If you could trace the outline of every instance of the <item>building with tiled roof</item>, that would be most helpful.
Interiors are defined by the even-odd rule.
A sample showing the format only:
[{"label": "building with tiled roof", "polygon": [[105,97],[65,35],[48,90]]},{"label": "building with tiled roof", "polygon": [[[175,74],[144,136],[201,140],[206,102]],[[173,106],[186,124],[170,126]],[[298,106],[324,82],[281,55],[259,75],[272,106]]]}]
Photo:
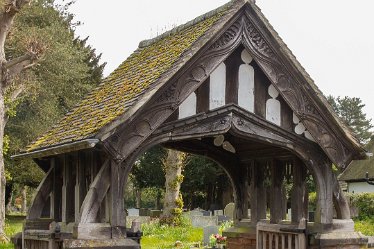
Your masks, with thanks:
[{"label": "building with tiled roof", "polygon": [[372,139],[366,148],[370,155],[368,159],[366,160],[353,161],[344,171],[339,177],[339,180],[347,183],[347,191],[351,193],[358,193],[369,192],[374,193],[374,185],[368,184],[367,181],[374,182],[374,139]]},{"label": "building with tiled roof", "polygon": [[[366,159],[367,153],[353,134],[336,115],[321,92],[264,16],[253,0],[233,0],[225,5],[157,37],[140,43],[139,48],[49,131],[28,146],[27,150],[14,158],[31,157],[46,173],[29,210],[20,243],[27,248],[124,248],[131,249],[140,248],[139,240],[141,235],[136,221],[131,229],[126,228],[125,187],[134,164],[141,155],[155,145],[204,156],[216,161],[226,173],[232,188],[235,202],[234,227],[226,232],[228,249],[243,248],[264,248],[276,241],[291,248],[341,248],[364,247],[368,240],[354,231],[348,204],[332,169],[332,163],[343,170],[354,160]],[[308,200],[307,175],[312,176],[317,189],[317,210],[314,223],[307,223]],[[288,198],[291,198],[291,219],[285,222]],[[292,182],[291,196],[287,196],[283,185],[285,181]],[[265,220],[269,209],[270,220]]]}]

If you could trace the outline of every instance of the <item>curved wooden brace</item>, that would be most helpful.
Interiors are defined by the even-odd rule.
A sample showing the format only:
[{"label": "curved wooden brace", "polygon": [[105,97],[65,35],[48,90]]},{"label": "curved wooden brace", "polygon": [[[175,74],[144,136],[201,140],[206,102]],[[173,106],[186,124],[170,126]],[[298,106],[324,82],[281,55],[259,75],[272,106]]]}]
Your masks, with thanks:
[{"label": "curved wooden brace", "polygon": [[80,223],[95,223],[99,209],[103,200],[106,195],[111,184],[110,160],[106,160],[97,175],[94,180],[91,184],[88,192],[82,204],[78,221]]},{"label": "curved wooden brace", "polygon": [[36,194],[32,202],[32,204],[28,212],[27,216],[27,220],[31,220],[41,218],[41,215],[45,204],[52,190],[54,174],[53,175],[54,169],[54,165],[52,165],[39,185],[36,191]]},{"label": "curved wooden brace", "polygon": [[334,206],[336,210],[338,220],[339,219],[351,219],[350,210],[348,202],[342,190],[341,189],[336,176],[337,175],[333,174],[333,198]]}]

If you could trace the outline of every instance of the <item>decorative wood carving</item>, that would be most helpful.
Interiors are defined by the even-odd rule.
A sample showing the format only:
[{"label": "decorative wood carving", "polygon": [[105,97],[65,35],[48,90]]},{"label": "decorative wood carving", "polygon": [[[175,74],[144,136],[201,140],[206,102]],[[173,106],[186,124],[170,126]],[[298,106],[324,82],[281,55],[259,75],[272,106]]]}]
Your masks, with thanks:
[{"label": "decorative wood carving", "polygon": [[[244,38],[244,44],[254,57],[257,62],[269,78],[285,100],[290,106],[314,138],[317,138],[318,143],[333,162],[339,166],[344,168],[350,161],[352,154],[344,143],[338,138],[340,137],[335,131],[331,129],[331,122],[329,123],[321,112],[304,86],[306,83],[302,82],[295,76],[290,73],[289,66],[281,58],[273,48],[280,46],[274,41],[267,41],[255,22],[247,12],[247,18],[245,19]],[[269,45],[273,42],[273,46]]]},{"label": "decorative wood carving", "polygon": [[345,167],[352,157],[352,153],[341,140],[335,131],[330,128],[331,123],[327,121],[310,95],[304,88],[305,83],[292,74],[289,67],[275,49],[274,41],[267,41],[257,23],[247,13],[239,16],[227,30],[205,50],[195,62],[184,73],[161,88],[157,97],[144,105],[138,116],[127,125],[116,132],[121,135],[119,139],[114,135],[105,141],[105,146],[115,153],[117,160],[122,161],[135,150],[137,146],[171,115],[184,99],[197,89],[212,72],[239,44],[243,43],[282,96],[311,134],[329,157],[338,166]]},{"label": "decorative wood carving", "polygon": [[202,84],[218,65],[224,61],[240,43],[240,30],[242,19],[239,19],[216,41],[211,44],[189,68],[187,71],[161,88],[154,98],[144,105],[135,119],[118,129],[115,134],[104,141],[104,146],[109,151],[111,155],[115,155],[114,159],[118,161],[122,161],[126,158],[160,125],[171,115],[186,98]]}]

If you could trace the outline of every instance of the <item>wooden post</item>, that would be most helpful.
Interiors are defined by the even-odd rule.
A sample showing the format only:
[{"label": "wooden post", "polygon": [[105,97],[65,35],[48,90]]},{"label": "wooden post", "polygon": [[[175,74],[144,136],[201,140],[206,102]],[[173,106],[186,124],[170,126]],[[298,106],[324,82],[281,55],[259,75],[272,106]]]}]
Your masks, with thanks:
[{"label": "wooden post", "polygon": [[197,89],[196,93],[197,99],[197,113],[207,112],[209,109],[209,98],[210,86],[210,82],[209,78]]},{"label": "wooden post", "polygon": [[264,166],[257,162],[252,162],[251,169],[252,170],[251,179],[250,191],[251,195],[250,201],[251,207],[251,221],[253,225],[256,225],[259,220],[267,218],[266,217],[266,190],[264,186]]},{"label": "wooden post", "polygon": [[63,178],[63,171],[62,173],[63,168],[63,164],[64,160],[63,161],[61,157],[59,157],[51,159],[55,162],[52,163],[56,166],[54,166],[54,178],[53,183],[54,181],[53,190],[53,198],[51,198],[51,205],[53,202],[53,210],[51,206],[51,213],[53,213],[54,214],[50,216],[56,221],[62,221],[62,198]]},{"label": "wooden post", "polygon": [[75,222],[79,222],[79,218],[80,208],[83,202],[85,195],[85,161],[83,156],[80,152],[77,157],[78,161],[76,165],[76,174],[75,195]]},{"label": "wooden post", "polygon": [[55,199],[56,191],[56,162],[55,158],[51,158],[50,161],[50,169],[51,167],[53,171],[52,173],[53,175],[52,190],[49,197],[50,199],[50,218],[55,220],[56,214],[55,215],[56,210],[55,207],[56,203]]},{"label": "wooden post", "polygon": [[284,176],[284,164],[276,160],[272,160],[271,165],[271,179],[272,183],[271,187],[270,208],[270,222],[273,223],[277,224],[278,223],[285,218],[284,215],[284,207],[285,205],[283,195],[286,194],[282,191],[282,187]]},{"label": "wooden post", "polygon": [[122,194],[123,192],[120,188],[121,177],[123,174],[123,169],[120,164],[113,161],[110,162],[111,170],[111,180],[109,192],[110,194],[110,221],[112,228],[112,236],[116,238],[126,236],[121,233],[123,233],[122,228],[125,229],[125,219],[124,202],[124,198]]},{"label": "wooden post", "polygon": [[333,175],[331,163],[327,163],[326,165],[323,165],[322,170],[323,173],[321,177],[323,178],[324,184],[318,190],[318,199],[316,211],[316,222],[320,223],[325,226],[328,230],[330,226],[331,227],[333,219]]},{"label": "wooden post", "polygon": [[291,219],[293,223],[299,223],[299,222],[302,218],[306,218],[306,214],[307,210],[305,210],[305,204],[308,200],[305,198],[307,197],[306,192],[306,170],[302,162],[302,161],[297,158],[295,158],[293,162],[292,168],[293,170],[293,185],[291,197],[291,213],[292,219]]},{"label": "wooden post", "polygon": [[75,195],[71,194],[75,192],[75,175],[72,168],[72,160],[71,156],[66,155],[65,157],[64,155],[63,172],[63,177],[62,198],[62,222],[64,222],[68,223],[76,220],[74,218],[75,214]]},{"label": "wooden post", "polygon": [[248,218],[248,190],[249,186],[248,179],[248,175],[249,166],[244,164],[240,164],[240,166],[238,165],[240,169],[237,173],[237,182],[235,183],[236,195],[236,217],[235,217],[237,220],[246,219]]}]

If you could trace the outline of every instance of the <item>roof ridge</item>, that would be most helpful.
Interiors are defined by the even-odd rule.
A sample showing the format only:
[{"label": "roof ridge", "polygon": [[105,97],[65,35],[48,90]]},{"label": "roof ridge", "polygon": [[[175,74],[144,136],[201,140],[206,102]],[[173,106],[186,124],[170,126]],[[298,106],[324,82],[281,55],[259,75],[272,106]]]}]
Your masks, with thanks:
[{"label": "roof ridge", "polygon": [[232,6],[237,0],[231,0],[231,1],[219,7],[199,16],[187,22],[176,27],[157,36],[153,38],[144,40],[139,43],[138,47],[139,49],[144,48],[153,44],[163,39],[164,38],[179,32],[194,25],[211,17],[228,8]]}]

